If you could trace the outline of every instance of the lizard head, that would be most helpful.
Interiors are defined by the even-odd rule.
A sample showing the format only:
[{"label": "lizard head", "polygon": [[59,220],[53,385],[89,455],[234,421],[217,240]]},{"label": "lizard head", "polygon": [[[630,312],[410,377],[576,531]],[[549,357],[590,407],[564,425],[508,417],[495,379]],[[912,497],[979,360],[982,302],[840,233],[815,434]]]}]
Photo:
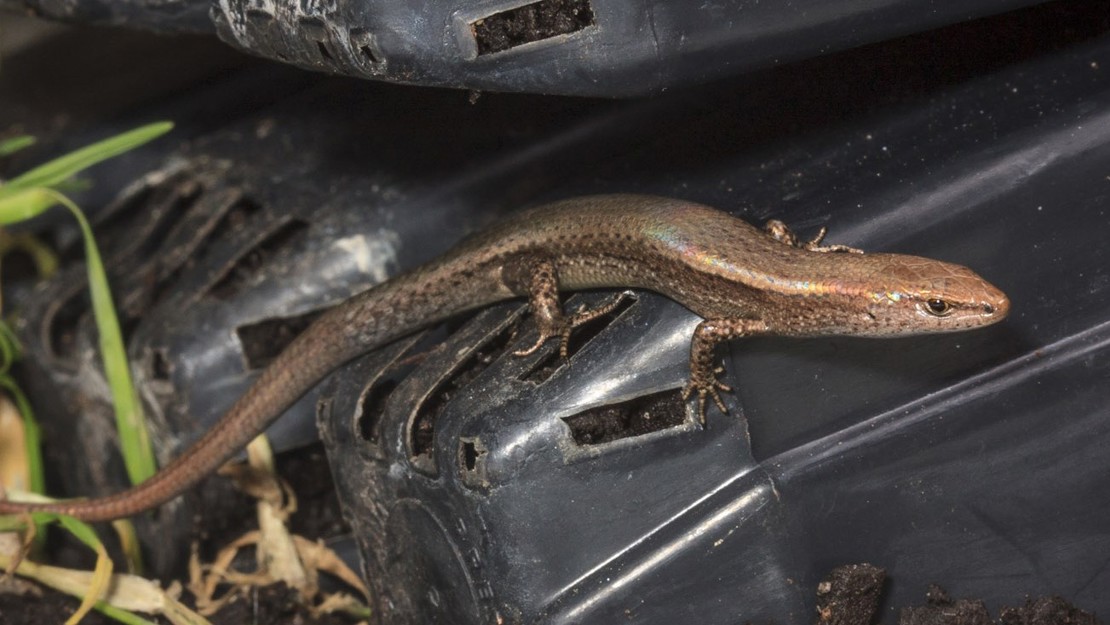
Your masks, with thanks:
[{"label": "lizard head", "polygon": [[883,257],[881,288],[867,290],[868,304],[862,321],[871,328],[868,334],[877,336],[961,331],[996,323],[1008,316],[1010,301],[1003,292],[967,268],[957,265],[918,257],[895,255],[873,255]]}]

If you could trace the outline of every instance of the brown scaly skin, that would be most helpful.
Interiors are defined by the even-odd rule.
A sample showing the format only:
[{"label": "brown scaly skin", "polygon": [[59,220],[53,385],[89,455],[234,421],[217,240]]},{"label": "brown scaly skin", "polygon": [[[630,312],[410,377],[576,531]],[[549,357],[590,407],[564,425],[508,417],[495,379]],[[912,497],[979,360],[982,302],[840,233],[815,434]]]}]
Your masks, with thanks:
[{"label": "brown scaly skin", "polygon": [[724,411],[718,392],[729,388],[718,381],[712,353],[717,342],[753,335],[811,336],[834,335],[880,337],[966,330],[998,322],[1006,316],[1010,303],[1002,292],[964,267],[924,258],[890,254],[865,254],[844,246],[820,246],[824,231],[813,241],[802,243],[780,222],[768,222],[766,232],[719,211],[685,201],[645,196],[614,195],[576,198],[521,212],[483,233],[471,237],[440,258],[360,294],[328,311],[288,346],[211,431],[151,479],[125,492],[90,500],[40,504],[0,502],[0,514],[42,511],[65,513],[91,522],[130,516],[173,499],[230,458],[329,372],[362,353],[455,315],[510,298],[528,296],[540,330],[537,344],[519,354],[528,354],[552,337],[565,342],[571,329],[617,304],[565,316],[559,304],[559,291],[612,287],[652,289],[678,302],[705,319],[695,330],[691,348],[691,376],[683,395],[697,394],[701,419],[708,397]]}]

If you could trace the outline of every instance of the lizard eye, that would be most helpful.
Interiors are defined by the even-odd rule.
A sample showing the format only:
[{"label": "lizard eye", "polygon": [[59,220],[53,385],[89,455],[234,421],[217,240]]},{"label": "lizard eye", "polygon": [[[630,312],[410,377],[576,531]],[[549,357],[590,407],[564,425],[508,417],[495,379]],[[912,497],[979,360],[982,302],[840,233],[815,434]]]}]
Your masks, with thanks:
[{"label": "lizard eye", "polygon": [[946,316],[952,312],[952,306],[947,301],[937,298],[930,298],[925,301],[925,310],[930,314],[938,317],[942,317]]}]

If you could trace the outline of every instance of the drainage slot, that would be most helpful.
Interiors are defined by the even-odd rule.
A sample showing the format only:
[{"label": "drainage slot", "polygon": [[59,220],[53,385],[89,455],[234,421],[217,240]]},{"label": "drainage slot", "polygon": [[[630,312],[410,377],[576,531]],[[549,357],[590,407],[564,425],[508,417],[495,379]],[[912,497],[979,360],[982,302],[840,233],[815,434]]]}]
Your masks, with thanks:
[{"label": "drainage slot", "polygon": [[302,220],[292,219],[279,226],[246,253],[242,255],[223,271],[222,276],[208,289],[208,293],[219,300],[227,300],[239,293],[255,277],[270,258],[283,248],[290,247],[305,235],[308,229],[308,224]]},{"label": "drainage slot", "polygon": [[168,357],[164,348],[157,348],[150,351],[149,356],[149,373],[152,380],[159,381],[169,381],[172,373],[173,367]]},{"label": "drainage slot", "polygon": [[134,241],[134,234],[151,216],[150,206],[164,199],[164,188],[179,183],[179,174],[174,174],[154,183],[153,178],[160,176],[161,172],[146,175],[139,183],[125,189],[122,195],[106,207],[96,221],[96,230],[106,232],[120,231],[129,233]]},{"label": "drainage slot", "polygon": [[500,52],[526,44],[576,32],[595,24],[594,14],[588,0],[541,0],[523,6],[493,14],[471,23],[471,29],[476,41],[479,56]]},{"label": "drainage slot", "polygon": [[281,352],[323,312],[323,310],[314,310],[297,316],[267,319],[251,324],[238,327],[234,331],[241,345],[245,364],[248,370],[262,369],[275,359]]},{"label": "drainage slot", "polygon": [[514,327],[509,325],[482,344],[454,369],[453,373],[437,385],[436,389],[423,401],[417,410],[411,429],[410,449],[413,457],[431,458],[436,421],[448,403],[459,390],[479,375],[505,351],[515,336]]},{"label": "drainage slot", "polygon": [[460,441],[458,458],[461,477],[464,484],[471,488],[488,488],[489,484],[486,475],[485,459],[489,451],[479,438],[461,438]]},{"label": "drainage slot", "polygon": [[[567,360],[572,357],[586,345],[600,334],[636,302],[637,298],[633,293],[625,292],[620,302],[611,311],[575,328],[568,342]],[[552,350],[548,355],[540,360],[529,370],[518,379],[524,381],[539,384],[547,380],[561,367],[564,362],[558,350]],[[611,300],[603,300],[592,306],[603,306]],[[567,310],[568,314],[572,314],[572,310]],[[552,344],[557,341],[552,339]]]},{"label": "drainage slot", "polygon": [[316,423],[321,424],[328,423],[331,418],[333,407],[333,399],[330,397],[325,397],[318,400],[316,404]]},{"label": "drainage slot", "polygon": [[574,442],[579,446],[596,445],[639,436],[682,425],[687,417],[685,406],[678,390],[672,390],[640,397],[614,405],[595,408],[563,419],[570,429]]},{"label": "drainage slot", "polygon": [[462,458],[465,471],[472,471],[475,469],[479,455],[484,455],[485,451],[479,452],[474,441],[462,441]]},{"label": "drainage slot", "polygon": [[373,445],[378,445],[380,438],[380,425],[381,419],[384,414],[386,401],[399,384],[393,379],[385,379],[372,384],[364,390],[360,398],[356,420],[360,436],[365,441]]},{"label": "drainage slot", "polygon": [[[193,219],[184,224],[193,230],[191,238],[182,245],[164,252],[165,264],[159,268],[159,277],[149,296],[150,308],[159,303],[175,288],[183,271],[190,268],[206,254],[211,243],[220,237],[243,228],[261,211],[261,206],[248,198],[238,197],[238,192],[226,192],[198,202],[198,207],[213,201],[219,208],[205,220],[198,224]],[[235,201],[227,202],[231,197],[235,197]]]},{"label": "drainage slot", "polygon": [[380,62],[379,54],[376,53],[373,46],[372,35],[367,31],[360,29],[350,30],[349,37],[350,47],[357,49],[361,55],[363,59],[371,64],[376,65]]},{"label": "drainage slot", "polygon": [[[113,259],[126,254],[142,260],[159,255],[164,245],[181,221],[204,191],[202,185],[194,179],[182,174],[152,189],[150,194],[139,204],[127,208],[127,212],[139,210],[137,214],[127,215],[121,210],[106,222],[114,222],[123,227],[113,230],[113,240],[118,242]],[[142,221],[132,225],[122,226],[129,218]]]}]

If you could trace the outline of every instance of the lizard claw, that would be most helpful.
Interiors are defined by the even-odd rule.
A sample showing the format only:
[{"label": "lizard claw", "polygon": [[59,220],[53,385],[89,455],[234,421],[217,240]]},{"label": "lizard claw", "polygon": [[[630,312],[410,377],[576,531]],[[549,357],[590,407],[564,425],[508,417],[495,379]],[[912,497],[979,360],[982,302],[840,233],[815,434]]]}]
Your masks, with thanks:
[{"label": "lizard claw", "polygon": [[560,355],[563,359],[568,357],[571,334],[574,328],[613,311],[625,300],[627,294],[622,292],[618,294],[609,301],[594,309],[588,308],[586,304],[580,304],[569,318],[565,318],[560,314],[551,316],[546,319],[538,319],[540,328],[540,334],[535,344],[526,349],[512,352],[514,356],[526,356],[535,352],[548,340],[556,337],[560,337]]},{"label": "lizard claw", "polygon": [[537,351],[547,340],[553,336],[552,334],[544,333],[541,332],[535,343],[530,348],[519,350],[512,352],[512,356],[520,357],[527,356]]},{"label": "lizard claw", "polygon": [[717,367],[713,372],[712,383],[714,388],[713,391],[714,396],[719,407],[721,407],[722,412],[727,412],[723,407],[721,402],[715,391],[718,389],[725,392],[732,392],[732,387],[721,382],[716,376],[724,372],[724,367]]},{"label": "lizard claw", "polygon": [[731,392],[732,388],[716,379],[716,375],[723,371],[723,367],[715,370],[708,381],[696,381],[692,378],[684,387],[681,393],[681,397],[685,402],[696,390],[698,401],[698,417],[704,428],[706,421],[706,414],[705,410],[707,397],[711,398],[723,415],[729,413],[720,395],[720,391]]},{"label": "lizard claw", "polygon": [[512,355],[519,357],[527,356],[535,352],[546,342],[551,338],[560,337],[560,353],[561,357],[566,358],[568,353],[568,347],[572,329],[569,324],[563,324],[562,326],[558,326],[551,331],[541,332],[535,343],[529,348],[512,352]]}]

